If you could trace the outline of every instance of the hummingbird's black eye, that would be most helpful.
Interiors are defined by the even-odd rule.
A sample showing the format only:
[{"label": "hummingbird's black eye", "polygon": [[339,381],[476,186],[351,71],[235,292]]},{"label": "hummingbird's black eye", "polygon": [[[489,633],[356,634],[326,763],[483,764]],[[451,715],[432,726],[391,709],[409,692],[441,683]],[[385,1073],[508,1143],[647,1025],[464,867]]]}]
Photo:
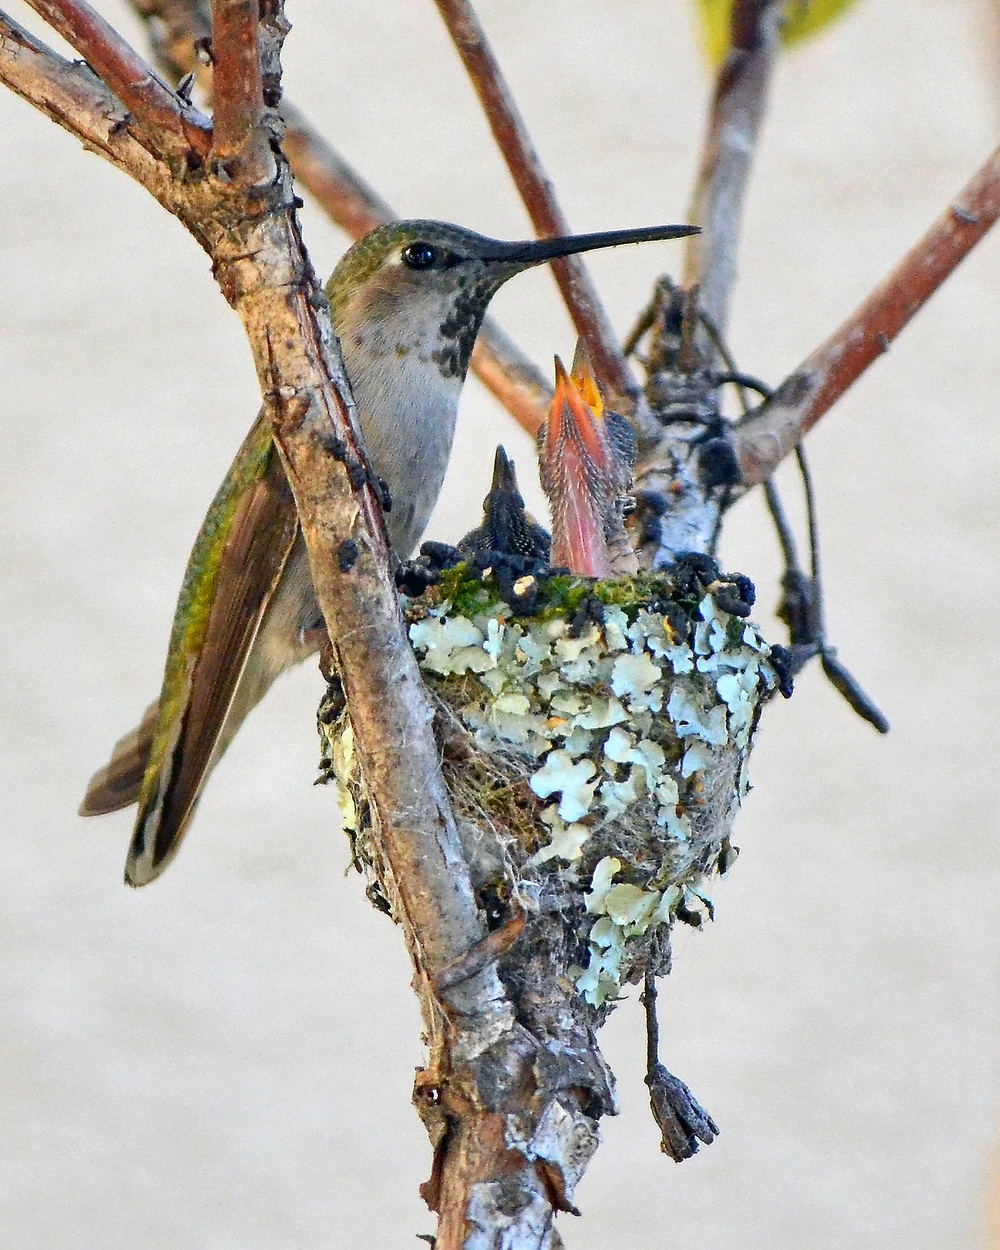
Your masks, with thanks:
[{"label": "hummingbird's black eye", "polygon": [[402,253],[402,258],[405,265],[412,269],[426,269],[435,265],[439,259],[438,251],[428,243],[418,241],[406,247]]}]

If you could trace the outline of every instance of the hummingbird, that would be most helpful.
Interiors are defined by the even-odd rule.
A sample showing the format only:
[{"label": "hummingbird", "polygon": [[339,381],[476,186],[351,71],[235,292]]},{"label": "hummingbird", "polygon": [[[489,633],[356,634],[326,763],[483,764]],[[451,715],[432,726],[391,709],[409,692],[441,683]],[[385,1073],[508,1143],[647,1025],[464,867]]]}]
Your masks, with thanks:
[{"label": "hummingbird", "polygon": [[539,588],[538,575],[550,568],[550,534],[528,513],[518,486],[515,467],[502,445],[496,450],[491,488],[483,503],[482,523],[464,536],[455,550],[455,556],[463,557],[473,572],[482,575],[488,573],[501,596],[518,615],[529,615],[534,612]]},{"label": "hummingbird", "polygon": [[[175,856],[208,776],[243,721],[281,673],[317,651],[323,627],[291,492],[274,445],[266,412],[259,413],[209,509],[190,556],[176,609],[160,697],[147,711],[141,724],[116,745],[109,763],[91,780],[79,812],[92,816],[139,803],[125,870],[125,882],[136,887],[154,880]],[[382,225],[355,243],[342,257],[325,288],[370,461],[388,488],[387,532],[396,557],[406,559],[423,531],[440,490],[451,450],[459,400],[476,336],[492,296],[515,274],[560,257],[630,243],[678,238],[698,232],[691,226],[658,226],[516,242],[497,241],[456,225],[428,220],[409,220]]]},{"label": "hummingbird", "polygon": [[638,561],[623,521],[631,490],[636,450],[635,433],[626,418],[606,408],[582,337],[578,343],[570,375],[556,355],[555,359],[556,387],[548,415],[537,436],[540,482],[551,506],[552,520],[551,564],[581,575],[600,578],[631,574],[638,570]]},{"label": "hummingbird", "polygon": [[467,559],[491,562],[494,558],[523,560],[548,566],[551,545],[549,533],[527,512],[518,485],[515,466],[501,444],[496,450],[491,488],[483,503],[483,522],[465,535],[456,548]]}]

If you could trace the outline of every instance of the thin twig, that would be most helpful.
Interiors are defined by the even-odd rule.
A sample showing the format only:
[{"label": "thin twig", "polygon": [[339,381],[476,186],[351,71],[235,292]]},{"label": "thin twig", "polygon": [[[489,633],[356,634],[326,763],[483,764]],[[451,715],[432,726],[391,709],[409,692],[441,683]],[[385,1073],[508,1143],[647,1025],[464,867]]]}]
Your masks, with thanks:
[{"label": "thin twig", "polygon": [[646,969],[641,998],[644,1010],[646,1038],[646,1061],[647,1071],[651,1070],[659,1061],[659,1036],[657,1010],[657,992],[655,972],[651,969]]},{"label": "thin twig", "polygon": [[534,437],[546,418],[553,392],[552,387],[531,360],[525,356],[493,319],[485,318],[472,357],[471,365],[479,379],[519,424]]},{"label": "thin twig", "polygon": [[1000,149],[996,150],[919,242],[876,289],[842,325],[785,380],[771,401],[737,424],[732,435],[746,487],[766,480],[806,433],[875,359],[887,351],[891,342],[969,252],[984,237],[1000,216]]},{"label": "thin twig", "polygon": [[78,52],[127,109],[136,125],[162,155],[184,156],[192,149],[202,158],[208,151],[211,132],[208,119],[186,104],[158,78],[155,72],[106,20],[83,0],[27,0],[31,7]]},{"label": "thin twig", "polygon": [[223,174],[236,186],[248,186],[264,182],[273,176],[274,164],[266,132],[261,124],[264,112],[263,91],[258,43],[259,0],[213,0],[213,100],[214,130],[211,154],[214,173]]},{"label": "thin twig", "polygon": [[434,977],[433,984],[436,993],[440,994],[477,974],[490,964],[494,963],[507,953],[524,932],[527,914],[515,899],[510,909],[510,918],[499,928],[491,931],[457,960],[442,970]]},{"label": "thin twig", "polygon": [[778,27],[782,6],[774,0],[736,0],[731,23],[731,47],[717,79],[699,171],[690,210],[690,221],[703,227],[700,235],[690,237],[686,245],[684,285],[700,285],[700,307],[724,336],[736,272],[736,255],[745,197],[760,128],[765,112],[771,75],[778,48]]},{"label": "thin twig", "polygon": [[[556,200],[553,186],[546,174],[505,79],[469,0],[435,0],[438,8],[482,104],[489,125],[539,236],[566,235],[571,230]],[[597,374],[608,389],[629,407],[639,402],[640,392],[619,345],[611,323],[580,257],[567,257],[551,265],[576,331],[585,338]]]}]

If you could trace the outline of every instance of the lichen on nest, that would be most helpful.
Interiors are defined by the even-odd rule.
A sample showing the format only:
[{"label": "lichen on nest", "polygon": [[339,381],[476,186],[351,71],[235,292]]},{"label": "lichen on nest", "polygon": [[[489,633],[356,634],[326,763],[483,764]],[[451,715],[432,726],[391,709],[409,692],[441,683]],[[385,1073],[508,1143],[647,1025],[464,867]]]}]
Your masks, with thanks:
[{"label": "lichen on nest", "polygon": [[[748,784],[747,758],[762,701],[779,686],[779,665],[749,617],[754,588],[742,575],[723,575],[707,556],[689,556],[665,572],[603,582],[564,575],[528,574],[519,584],[531,611],[516,610],[500,596],[492,570],[460,563],[405,604],[410,637],[427,685],[437,703],[444,772],[462,824],[476,831],[477,885],[534,910],[557,908],[574,925],[582,953],[575,982],[587,1001],[599,1008],[638,975],[675,918],[697,924],[712,908],[709,877],[728,868],[733,856],[729,836],[733,817]],[[328,764],[338,779],[345,822],[365,862],[366,806],[345,715],[326,728]]]}]

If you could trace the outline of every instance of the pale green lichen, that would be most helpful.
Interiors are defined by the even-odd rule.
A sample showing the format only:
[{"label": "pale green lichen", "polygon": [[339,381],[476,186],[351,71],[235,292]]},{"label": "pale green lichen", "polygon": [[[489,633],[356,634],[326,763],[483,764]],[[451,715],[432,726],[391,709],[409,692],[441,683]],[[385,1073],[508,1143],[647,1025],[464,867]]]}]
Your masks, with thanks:
[{"label": "pale green lichen", "polygon": [[539,797],[546,798],[557,792],[561,794],[558,810],[559,817],[566,822],[578,820],[590,811],[598,782],[592,779],[597,770],[594,762],[588,759],[574,762],[570,753],[563,749],[549,751],[542,767],[532,775],[529,783],[532,789]]},{"label": "pale green lichen", "polygon": [[351,788],[356,766],[353,729],[348,720],[342,733],[331,741],[333,772],[336,788],[336,797],[345,830],[351,833],[357,832],[358,823],[356,806]]},{"label": "pale green lichen", "polygon": [[423,672],[442,681],[450,705],[484,753],[514,754],[523,761],[523,781],[544,804],[532,818],[549,832],[540,849],[536,835],[517,872],[555,872],[565,863],[568,882],[591,883],[583,901],[593,921],[585,932],[591,958],[576,983],[588,1001],[598,1006],[615,996],[630,973],[632,942],[671,922],[679,907],[690,913],[713,907],[704,874],[718,867],[730,820],[747,786],[745,760],[761,699],[777,685],[767,645],[753,626],[721,610],[710,593],[684,601],[681,625],[655,607],[670,597],[670,578],[642,581],[643,602],[630,602],[627,584],[592,583],[589,594],[604,601],[600,619],[571,624],[568,618],[588,592],[567,580],[565,615],[558,615],[551,597],[535,617],[518,617],[504,604],[466,587],[457,572],[448,584],[446,598],[430,605],[410,627],[410,637]]},{"label": "pale green lichen", "polygon": [[576,984],[588,1001],[599,1006],[620,989],[630,939],[642,936],[659,925],[669,924],[673,913],[682,897],[682,891],[676,884],[663,889],[645,889],[630,883],[615,883],[614,879],[623,869],[622,861],[616,857],[604,857],[595,868],[591,891],[585,897],[587,912],[599,917],[591,926],[588,938],[590,957],[588,967],[579,973]]},{"label": "pale green lichen", "polygon": [[570,864],[582,859],[585,846],[591,835],[591,828],[581,823],[575,822],[567,825],[558,813],[558,808],[554,805],[542,811],[539,819],[550,828],[550,842],[528,859],[527,866],[536,867],[555,859],[560,859]]}]

